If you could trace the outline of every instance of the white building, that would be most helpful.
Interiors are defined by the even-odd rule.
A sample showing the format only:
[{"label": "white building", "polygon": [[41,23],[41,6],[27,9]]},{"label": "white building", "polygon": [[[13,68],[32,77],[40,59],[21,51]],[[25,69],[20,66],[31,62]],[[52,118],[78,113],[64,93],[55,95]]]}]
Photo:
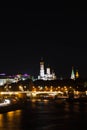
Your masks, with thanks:
[{"label": "white building", "polygon": [[8,83],[11,83],[15,82],[15,81],[14,77],[4,76],[0,76],[0,86],[2,86]]},{"label": "white building", "polygon": [[42,59],[40,62],[40,76],[39,74],[38,79],[47,80],[55,80],[56,78],[55,73],[53,72],[51,73],[50,67],[48,67],[46,68],[46,72],[45,74],[44,61]]}]

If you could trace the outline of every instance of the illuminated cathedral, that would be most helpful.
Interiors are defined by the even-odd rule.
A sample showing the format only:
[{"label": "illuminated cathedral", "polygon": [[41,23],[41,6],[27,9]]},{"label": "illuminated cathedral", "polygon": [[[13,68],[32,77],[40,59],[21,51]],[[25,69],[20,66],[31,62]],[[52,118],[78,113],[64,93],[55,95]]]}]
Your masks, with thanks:
[{"label": "illuminated cathedral", "polygon": [[[45,70],[44,63],[43,59],[41,59],[40,64],[40,74],[38,76],[38,80],[53,80],[57,79],[57,78],[54,71],[51,71],[50,67],[48,66]],[[79,76],[78,70],[74,71],[74,67],[72,67],[72,69],[70,79],[74,80],[80,77]]]},{"label": "illuminated cathedral", "polygon": [[46,72],[45,74],[44,61],[42,59],[40,62],[40,76],[39,74],[38,79],[47,80],[55,80],[56,78],[55,73],[53,72],[51,73],[50,67],[48,67],[46,68]]}]

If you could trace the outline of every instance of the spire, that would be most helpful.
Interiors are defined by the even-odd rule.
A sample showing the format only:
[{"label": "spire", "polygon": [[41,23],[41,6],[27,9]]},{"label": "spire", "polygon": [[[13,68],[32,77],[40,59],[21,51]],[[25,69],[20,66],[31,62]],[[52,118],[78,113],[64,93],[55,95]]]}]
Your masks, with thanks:
[{"label": "spire", "polygon": [[76,72],[76,78],[79,78],[79,74],[77,69]]},{"label": "spire", "polygon": [[72,67],[71,78],[71,79],[75,80],[75,78],[74,67]]}]

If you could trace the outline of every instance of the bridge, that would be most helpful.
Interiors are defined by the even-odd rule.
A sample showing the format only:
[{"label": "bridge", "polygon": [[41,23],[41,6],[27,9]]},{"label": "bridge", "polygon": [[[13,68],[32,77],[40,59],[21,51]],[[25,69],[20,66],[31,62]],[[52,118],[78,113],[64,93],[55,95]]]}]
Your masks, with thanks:
[{"label": "bridge", "polygon": [[48,96],[52,96],[61,95],[57,97],[62,98],[68,98],[68,96],[63,96],[63,92],[59,91],[9,91],[7,92],[0,92],[0,95],[26,95],[26,97],[34,97],[38,95],[43,95],[47,94]]},{"label": "bridge", "polygon": [[37,94],[35,95],[40,94],[52,94],[56,95],[59,94],[63,94],[63,92],[59,91],[4,91],[6,92],[2,91],[1,93],[0,91],[0,94],[5,94],[9,95],[14,94],[12,95],[21,93],[32,94]]}]

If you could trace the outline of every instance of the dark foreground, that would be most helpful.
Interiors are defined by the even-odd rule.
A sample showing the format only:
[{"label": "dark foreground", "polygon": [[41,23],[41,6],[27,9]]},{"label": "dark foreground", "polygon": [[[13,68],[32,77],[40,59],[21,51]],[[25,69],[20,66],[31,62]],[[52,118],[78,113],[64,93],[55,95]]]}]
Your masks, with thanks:
[{"label": "dark foreground", "polygon": [[59,130],[80,130],[87,129],[87,102],[63,102],[59,101],[55,102],[46,100],[39,101],[32,100],[32,102],[28,102],[27,104],[23,104],[24,106],[18,110],[2,113],[0,115],[0,129],[3,130],[7,130],[5,129],[12,130]]}]

